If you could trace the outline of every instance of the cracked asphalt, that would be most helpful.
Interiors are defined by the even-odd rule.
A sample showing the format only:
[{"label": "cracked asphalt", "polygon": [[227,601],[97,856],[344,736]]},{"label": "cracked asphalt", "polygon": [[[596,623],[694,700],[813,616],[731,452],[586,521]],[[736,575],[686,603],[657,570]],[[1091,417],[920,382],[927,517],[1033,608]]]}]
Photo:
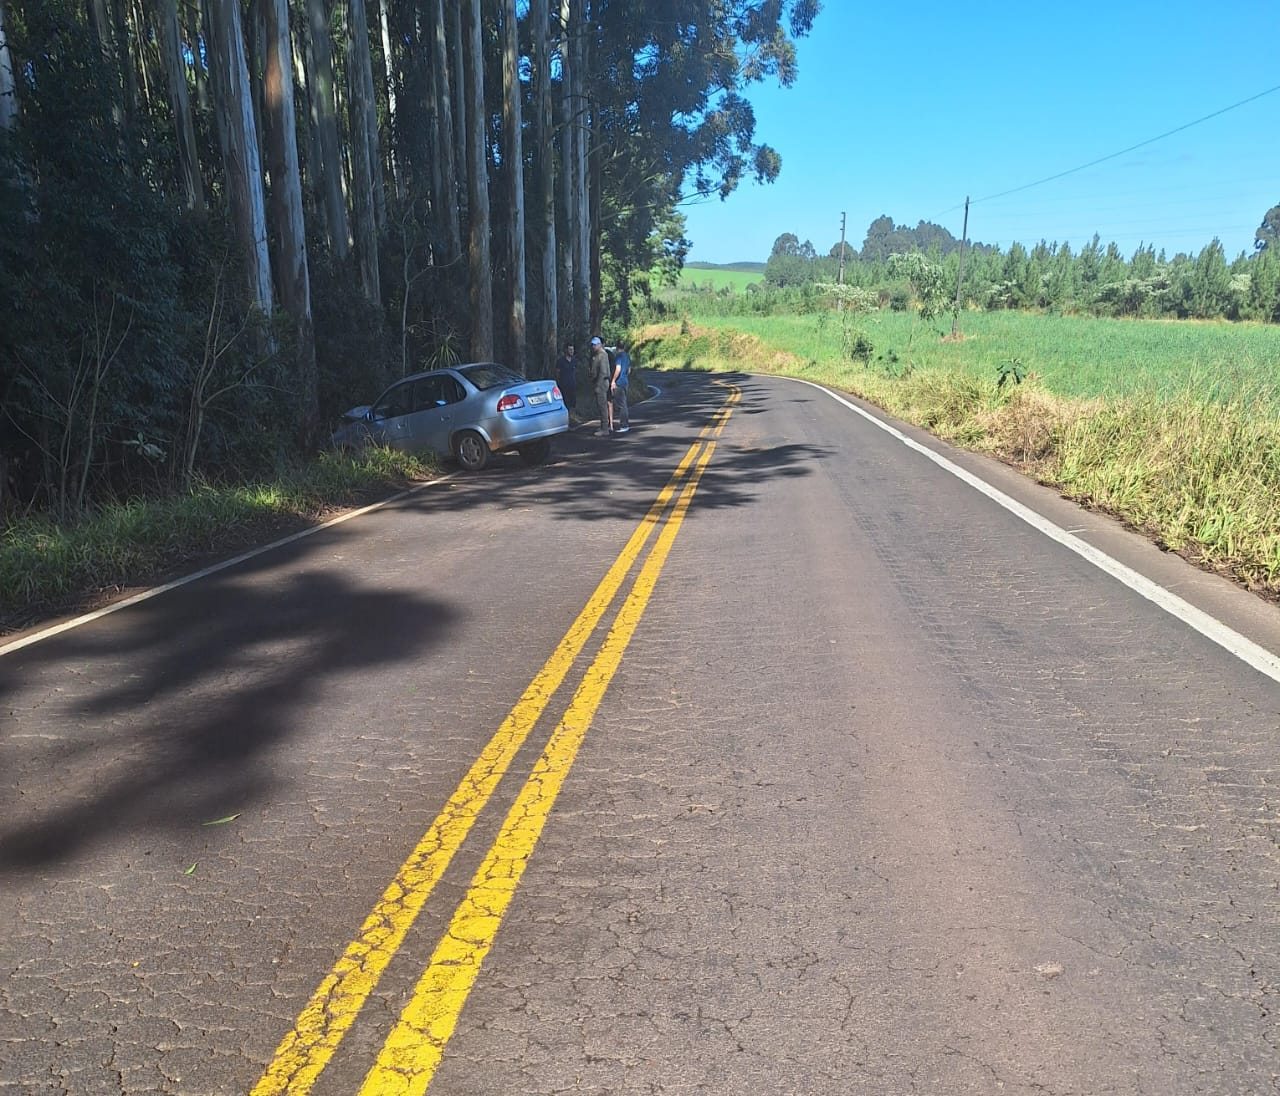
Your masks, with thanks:
[{"label": "cracked asphalt", "polygon": [[[646,606],[568,771],[430,1084],[432,1096],[583,1094],[1243,1094],[1280,1092],[1280,686],[813,388],[777,379],[733,376],[740,391]],[[708,375],[655,375],[662,397],[634,408],[631,435],[603,440],[578,430],[541,469],[501,460],[492,471],[428,486],[373,512],[0,659],[0,1094],[249,1093],[314,994],[579,613],[728,390]],[[358,1093],[618,610],[614,604],[546,705],[310,1090]],[[1280,651],[1280,612],[994,463],[906,432],[1272,651]]]}]

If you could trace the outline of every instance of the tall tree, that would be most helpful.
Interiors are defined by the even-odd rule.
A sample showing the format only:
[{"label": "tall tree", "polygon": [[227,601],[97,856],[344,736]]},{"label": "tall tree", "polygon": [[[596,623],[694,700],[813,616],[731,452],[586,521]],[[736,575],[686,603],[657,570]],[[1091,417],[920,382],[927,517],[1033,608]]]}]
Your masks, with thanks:
[{"label": "tall tree", "polygon": [[446,262],[451,263],[461,255],[461,234],[458,207],[458,179],[455,128],[463,125],[463,119],[454,115],[451,83],[458,82],[455,74],[451,79],[445,17],[445,0],[431,0],[431,37],[433,88],[436,104],[437,137],[435,158],[439,165],[441,181],[435,199],[443,229]]},{"label": "tall tree", "polygon": [[562,152],[566,235],[562,246],[565,284],[564,302],[574,338],[581,344],[592,331],[589,288],[590,210],[587,172],[590,113],[587,95],[586,48],[586,0],[563,0],[561,7],[562,38],[561,44],[562,98]]},{"label": "tall tree", "polygon": [[205,202],[203,185],[197,151],[195,130],[190,105],[184,50],[178,16],[176,0],[153,0],[153,20],[166,74],[169,103],[176,135],[180,174],[184,188],[186,205],[190,209],[202,208]]},{"label": "tall tree", "polygon": [[6,25],[4,0],[0,0],[0,130],[12,129],[18,113],[17,89],[11,51],[9,46]]},{"label": "tall tree", "polygon": [[258,136],[238,0],[209,0],[209,15],[215,84],[215,104],[224,145],[224,168],[234,223],[245,266],[246,280],[251,300],[264,313],[269,314],[274,306],[267,239],[265,205]]},{"label": "tall tree", "polygon": [[596,318],[592,313],[591,270],[591,211],[589,167],[593,129],[592,101],[588,98],[589,78],[589,45],[592,29],[587,20],[587,0],[570,0],[573,9],[570,37],[571,56],[570,73],[573,88],[574,116],[570,123],[576,134],[574,180],[574,224],[572,242],[575,249],[575,279],[574,300],[576,324],[582,332],[598,332]]},{"label": "tall tree", "polygon": [[515,0],[503,0],[502,14],[503,160],[509,189],[508,196],[509,277],[510,299],[509,322],[510,366],[523,375],[526,371],[526,278],[524,168],[522,145],[521,86],[519,75],[518,29]]},{"label": "tall tree", "polygon": [[398,132],[397,60],[393,48],[387,0],[379,0],[379,22],[381,35],[383,64],[381,73],[387,100],[388,158],[398,195],[402,196],[402,184],[396,139]]},{"label": "tall tree", "polygon": [[379,171],[376,130],[370,124],[373,114],[373,88],[365,0],[349,0],[347,14],[347,49],[348,113],[351,136],[349,153],[352,162],[357,253],[365,296],[370,302],[381,303],[381,293],[375,187],[375,178]]},{"label": "tall tree", "polygon": [[[1262,223],[1255,233],[1255,249],[1259,251],[1268,250],[1280,250],[1277,246],[1277,242],[1280,241],[1280,204],[1270,208],[1264,216]],[[0,64],[4,63],[0,58]]]},{"label": "tall tree", "polygon": [[[601,176],[613,194],[641,193],[652,175],[667,174],[676,193],[728,196],[745,176],[766,182],[776,178],[782,162],[775,151],[755,138],[755,115],[743,92],[751,84],[771,77],[787,87],[797,74],[794,38],[807,34],[820,7],[818,0],[680,0],[676,18],[655,19],[647,6],[615,3],[593,5],[589,36],[592,128],[598,138],[590,156],[610,161]],[[666,208],[657,204],[651,213],[655,220],[663,217]],[[610,242],[608,223],[598,237],[603,245]]]},{"label": "tall tree", "polygon": [[287,0],[263,0],[265,28],[264,115],[269,118],[267,152],[272,181],[273,205],[276,210],[276,236],[279,241],[277,271],[282,302],[292,321],[297,359],[301,438],[306,445],[315,441],[319,430],[319,409],[309,275],[296,130],[292,68],[292,53]]},{"label": "tall tree", "polygon": [[465,82],[466,86],[469,212],[470,216],[469,259],[472,322],[470,344],[472,357],[477,360],[491,360],[494,352],[492,270],[490,251],[490,211],[485,116],[484,67],[481,0],[465,0],[466,35]]},{"label": "tall tree", "polygon": [[532,29],[532,58],[535,95],[536,159],[542,235],[541,276],[541,329],[540,352],[543,364],[548,370],[556,359],[558,350],[555,184],[554,126],[551,91],[552,77],[552,60],[549,35],[551,14],[549,0],[532,0],[530,14]]},{"label": "tall tree", "polygon": [[318,180],[330,249],[338,260],[345,261],[350,251],[350,229],[343,189],[342,161],[335,93],[332,41],[326,0],[306,0],[308,24],[308,51],[310,62],[309,96],[319,151],[319,162],[309,167]]},{"label": "tall tree", "polygon": [[559,112],[561,204],[564,230],[559,247],[559,296],[562,321],[568,326],[572,340],[584,346],[583,338],[588,334],[585,328],[579,329],[577,324],[575,263],[576,249],[574,245],[576,220],[574,212],[576,191],[575,178],[578,161],[576,153],[577,130],[574,121],[576,107],[571,69],[572,64],[569,31],[572,21],[571,0],[559,0],[559,54],[561,78],[560,83]]}]

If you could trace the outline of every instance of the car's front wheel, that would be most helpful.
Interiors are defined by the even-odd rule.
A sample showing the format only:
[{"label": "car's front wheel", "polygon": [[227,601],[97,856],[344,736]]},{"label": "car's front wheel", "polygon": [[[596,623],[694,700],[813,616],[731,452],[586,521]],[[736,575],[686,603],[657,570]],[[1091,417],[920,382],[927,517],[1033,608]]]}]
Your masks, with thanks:
[{"label": "car's front wheel", "polygon": [[458,434],[454,441],[455,456],[460,466],[467,471],[474,472],[480,471],[488,464],[490,453],[487,443],[477,432],[468,430]]},{"label": "car's front wheel", "polygon": [[543,463],[549,458],[551,451],[551,439],[539,439],[520,446],[518,450],[522,462],[527,466],[535,466]]}]

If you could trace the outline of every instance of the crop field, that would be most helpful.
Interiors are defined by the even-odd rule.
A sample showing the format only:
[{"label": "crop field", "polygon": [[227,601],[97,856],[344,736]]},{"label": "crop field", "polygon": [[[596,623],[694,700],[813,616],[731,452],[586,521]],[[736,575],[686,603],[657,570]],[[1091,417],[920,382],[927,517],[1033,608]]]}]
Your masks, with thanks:
[{"label": "crop field", "polygon": [[950,318],[928,324],[912,313],[882,312],[848,318],[831,313],[773,316],[684,315],[678,322],[651,325],[635,333],[639,360],[654,367],[771,373],[813,380],[859,396],[954,443],[993,454],[1087,505],[1112,513],[1166,547],[1280,601],[1280,326],[1199,322],[1114,320],[1007,312],[964,314],[958,339],[950,337]]},{"label": "crop field", "polygon": [[898,374],[908,369],[935,369],[963,373],[977,379],[994,379],[1014,362],[1051,392],[1069,398],[1132,396],[1191,397],[1218,401],[1236,399],[1280,409],[1280,325],[1103,319],[1073,316],[1043,316],[1014,312],[970,313],[960,316],[960,339],[950,340],[950,317],[927,324],[912,313],[886,311],[852,318],[846,322],[836,313],[779,316],[689,317],[693,323],[755,335],[761,342],[815,364],[846,359],[846,340],[861,332],[872,344],[865,368]]},{"label": "crop field", "polygon": [[679,285],[680,289],[708,289],[719,291],[727,288],[737,292],[744,291],[749,284],[764,282],[763,273],[725,269],[693,269],[686,267],[681,272]]}]

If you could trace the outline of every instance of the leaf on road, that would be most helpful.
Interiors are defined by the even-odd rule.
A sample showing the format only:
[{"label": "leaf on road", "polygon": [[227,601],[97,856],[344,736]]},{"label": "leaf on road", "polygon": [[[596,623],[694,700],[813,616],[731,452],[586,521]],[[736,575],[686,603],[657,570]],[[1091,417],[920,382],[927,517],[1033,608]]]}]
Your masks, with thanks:
[{"label": "leaf on road", "polygon": [[196,870],[198,862],[194,862],[187,868],[186,868],[183,874],[189,876],[193,874]]},{"label": "leaf on road", "polygon": [[225,824],[233,821],[239,817],[242,812],[235,813],[215,820],[203,822],[201,826],[212,826]]}]

